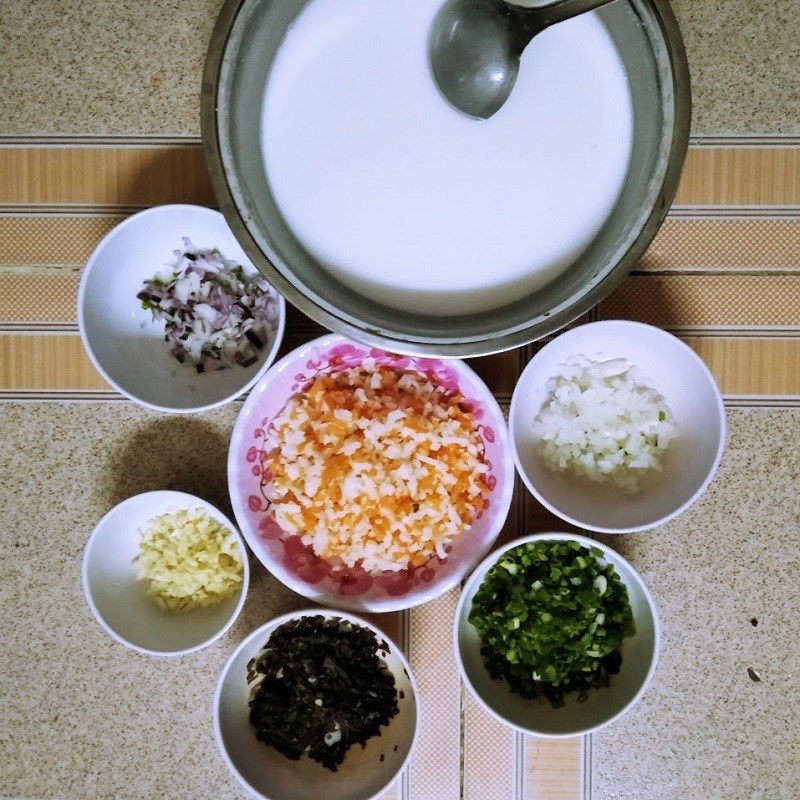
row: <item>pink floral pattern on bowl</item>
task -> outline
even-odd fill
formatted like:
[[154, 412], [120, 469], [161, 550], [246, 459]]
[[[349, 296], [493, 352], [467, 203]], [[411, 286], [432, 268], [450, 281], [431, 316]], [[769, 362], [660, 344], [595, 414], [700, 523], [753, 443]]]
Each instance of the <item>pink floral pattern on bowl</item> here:
[[[508, 514], [513, 486], [513, 465], [505, 422], [500, 409], [487, 387], [464, 362], [399, 355], [353, 342], [337, 335], [329, 335], [303, 346], [274, 365], [252, 391], [239, 416], [233, 434], [228, 464], [229, 488], [236, 519], [250, 547], [267, 568], [292, 589], [316, 601], [354, 610], [387, 611], [414, 606], [441, 594], [460, 581], [494, 543]], [[264, 489], [271, 477], [264, 467], [267, 457], [265, 438], [272, 420], [294, 393], [305, 391], [319, 374], [330, 374], [362, 365], [367, 358], [392, 369], [418, 371], [451, 394], [460, 393], [478, 421], [478, 431], [484, 446], [484, 459], [490, 468], [485, 480], [491, 491], [486, 508], [472, 526], [449, 546], [447, 559], [433, 558], [423, 565], [398, 572], [369, 573], [361, 569], [329, 564], [318, 556], [295, 535], [288, 535], [275, 523]]]

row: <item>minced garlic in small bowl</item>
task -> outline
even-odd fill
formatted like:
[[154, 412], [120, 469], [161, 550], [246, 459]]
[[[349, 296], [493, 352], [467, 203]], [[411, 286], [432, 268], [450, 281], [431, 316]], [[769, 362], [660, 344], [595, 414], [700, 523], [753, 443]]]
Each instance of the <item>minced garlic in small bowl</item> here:
[[249, 566], [244, 541], [233, 523], [215, 507], [201, 498], [181, 492], [165, 490], [142, 493], [123, 501], [106, 514], [89, 537], [82, 564], [83, 586], [90, 609], [103, 629], [120, 643], [141, 653], [154, 656], [178, 656], [194, 652], [216, 641], [230, 629], [242, 610], [249, 586]]
[[142, 534], [139, 553], [134, 560], [139, 579], [149, 581], [149, 593], [163, 610], [173, 612], [187, 611], [216, 605], [236, 592], [242, 582], [243, 566], [238, 542], [230, 530], [199, 507], [173, 510], [152, 519]]

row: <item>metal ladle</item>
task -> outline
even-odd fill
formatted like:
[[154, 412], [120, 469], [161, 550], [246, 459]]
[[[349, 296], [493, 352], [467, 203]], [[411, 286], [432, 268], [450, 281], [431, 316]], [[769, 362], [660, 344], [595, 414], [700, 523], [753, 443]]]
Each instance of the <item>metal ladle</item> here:
[[524, 7], [499, 0], [448, 0], [437, 15], [432, 26], [429, 41], [430, 66], [435, 80], [442, 94], [455, 108], [472, 117], [486, 120], [497, 112], [508, 99], [517, 79], [522, 53], [535, 36], [550, 26], [603, 6], [613, 0], [559, 0], [534, 7]]

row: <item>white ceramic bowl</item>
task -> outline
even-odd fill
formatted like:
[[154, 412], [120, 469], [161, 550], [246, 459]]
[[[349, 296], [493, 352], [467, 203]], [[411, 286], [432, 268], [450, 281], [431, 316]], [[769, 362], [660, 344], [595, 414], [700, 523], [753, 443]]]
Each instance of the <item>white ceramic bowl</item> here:
[[[419, 715], [416, 684], [409, 665], [399, 648], [379, 629], [362, 619], [346, 613], [315, 609], [290, 613], [270, 621], [256, 630], [239, 645], [223, 669], [216, 688], [213, 713], [216, 739], [224, 761], [232, 773], [244, 787], [263, 800], [305, 800], [324, 796], [325, 800], [368, 800], [381, 794], [404, 769], [412, 753], [417, 737]], [[303, 617], [320, 615], [329, 618], [343, 618], [374, 632], [377, 648], [380, 642], [388, 644], [387, 666], [394, 675], [397, 689], [404, 695], [398, 699], [399, 713], [381, 731], [381, 735], [369, 740], [365, 749], [355, 745], [348, 752], [343, 762], [334, 773], [306, 756], [294, 762], [258, 740], [249, 721], [247, 664], [262, 648], [276, 628], [288, 621]]]
[[[482, 380], [462, 361], [400, 356], [351, 341], [337, 335], [327, 335], [302, 346], [276, 363], [255, 387], [242, 407], [232, 437], [228, 463], [229, 488], [235, 516], [251, 549], [268, 570], [291, 589], [318, 603], [356, 611], [387, 612], [412, 607], [437, 597], [460, 582], [496, 541], [506, 519], [513, 494], [514, 468], [505, 420], [495, 399]], [[443, 563], [435, 558], [411, 572], [386, 572], [371, 576], [338, 567], [333, 569], [300, 543], [298, 536], [289, 536], [275, 524], [261, 466], [267, 455], [265, 431], [289, 399], [318, 374], [329, 374], [344, 368], [358, 368], [368, 356], [391, 368], [421, 372], [451, 392], [460, 392], [473, 407], [478, 420], [478, 430], [490, 468], [487, 480], [491, 488], [487, 507], [469, 529], [453, 541], [451, 553]]]
[[[157, 656], [180, 656], [200, 649], [219, 639], [231, 626], [242, 610], [249, 584], [249, 563], [244, 541], [235, 526], [218, 509], [198, 497], [178, 491], [155, 491], [136, 495], [120, 503], [104, 516], [89, 538], [83, 558], [82, 569], [83, 586], [90, 609], [103, 628], [115, 639], [130, 648], [145, 654]], [[138, 580], [132, 561], [139, 551], [140, 533], [152, 519], [171, 510], [200, 508], [231, 531], [238, 541], [243, 564], [243, 578], [239, 591], [216, 606], [177, 614], [164, 613], [147, 593], [147, 582]]]
[[[705, 491], [717, 470], [723, 452], [726, 432], [725, 412], [721, 395], [713, 377], [701, 359], [683, 342], [662, 330], [651, 326], [629, 321], [603, 321], [580, 326], [564, 333], [549, 343], [533, 357], [521, 375], [514, 392], [509, 414], [511, 438], [517, 470], [528, 489], [549, 510], [577, 527], [605, 533], [626, 533], [643, 531], [666, 523], [690, 507]], [[577, 354], [598, 360], [623, 357], [641, 368], [654, 388], [664, 396], [679, 428], [680, 436], [671, 442], [662, 463], [664, 468], [643, 478], [640, 491], [632, 495], [567, 474], [550, 471], [542, 462], [533, 433], [534, 420], [546, 398], [546, 383], [559, 372], [560, 366]]]
[[[641, 578], [629, 562], [605, 545], [581, 536], [559, 533], [544, 533], [521, 538], [495, 551], [478, 566], [463, 589], [456, 612], [454, 628], [454, 649], [461, 676], [473, 696], [489, 713], [502, 722], [525, 733], [554, 738], [577, 736], [594, 732], [617, 720], [638, 702], [651, 682], [657, 663], [660, 647], [660, 624], [654, 600]], [[488, 570], [508, 551], [522, 544], [541, 540], [575, 541], [587, 547], [596, 547], [603, 551], [605, 561], [612, 564], [627, 588], [637, 633], [623, 641], [621, 671], [611, 678], [610, 687], [592, 690], [584, 703], [577, 702], [577, 693], [567, 696], [564, 707], [554, 709], [546, 699], [527, 700], [512, 692], [504, 679], [491, 679], [480, 653], [481, 641], [477, 631], [468, 620], [474, 597]]]
[[188, 205], [169, 205], [151, 208], [131, 216], [111, 231], [96, 248], [84, 268], [78, 294], [78, 320], [83, 343], [94, 365], [109, 384], [125, 396], [147, 407], [167, 412], [196, 412], [223, 405], [252, 387], [274, 360], [282, 338], [285, 319], [285, 302], [279, 295], [279, 322], [274, 337], [260, 352], [258, 362], [246, 368], [236, 367], [199, 375], [191, 365], [178, 363], [170, 354], [162, 323], [153, 321], [151, 312], [144, 310], [136, 296], [145, 280], [152, 277], [174, 258], [173, 251], [183, 246], [182, 237], [188, 236], [199, 248], [217, 247], [228, 258], [236, 261], [252, 272], [256, 271], [233, 235], [221, 214], [208, 208]]

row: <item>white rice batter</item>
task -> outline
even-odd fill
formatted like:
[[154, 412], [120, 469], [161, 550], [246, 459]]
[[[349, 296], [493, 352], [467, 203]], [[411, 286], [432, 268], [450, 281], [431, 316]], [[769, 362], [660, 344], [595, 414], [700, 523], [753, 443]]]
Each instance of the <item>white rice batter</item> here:
[[439, 94], [428, 68], [427, 43], [431, 22], [444, 0], [312, 0], [299, 16], [280, 47], [264, 93], [262, 143], [268, 179], [285, 220], [303, 245], [342, 281], [369, 298], [405, 310], [450, 315], [484, 311], [512, 301], [549, 283], [567, 268], [598, 233], [618, 198], [629, 165], [632, 131], [631, 97], [625, 72], [608, 33], [597, 17], [588, 14], [545, 30], [526, 50], [516, 86], [507, 104], [491, 119], [481, 122], [458, 113]]

